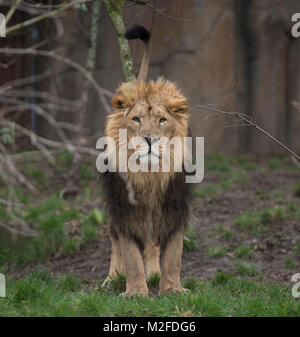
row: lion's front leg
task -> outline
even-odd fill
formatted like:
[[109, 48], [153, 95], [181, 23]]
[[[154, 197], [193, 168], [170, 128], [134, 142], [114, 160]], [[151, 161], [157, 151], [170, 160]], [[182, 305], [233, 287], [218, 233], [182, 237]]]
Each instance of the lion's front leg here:
[[182, 256], [183, 240], [183, 230], [180, 230], [172, 235], [167, 241], [165, 246], [162, 252], [162, 271], [161, 275], [159, 289], [160, 287], [160, 295], [164, 295], [168, 292], [183, 292], [188, 291], [182, 287], [180, 282], [181, 260]]
[[119, 239], [121, 255], [123, 259], [125, 267], [126, 279], [126, 291], [120, 295], [127, 296], [131, 297], [137, 295], [141, 295], [148, 296], [148, 290], [146, 282], [146, 278], [144, 269], [143, 260], [139, 249], [135, 241], [120, 235]]
[[152, 241], [145, 244], [144, 253], [145, 271], [147, 276], [150, 276], [154, 274], [160, 274], [160, 249], [159, 245], [155, 245]]
[[111, 248], [111, 258], [109, 271], [108, 275], [102, 284], [102, 287], [106, 286], [106, 285], [111, 279], [115, 278], [119, 275], [117, 274], [121, 274], [125, 273], [125, 269], [122, 257], [121, 256], [119, 242], [118, 240], [111, 238], [112, 247]]

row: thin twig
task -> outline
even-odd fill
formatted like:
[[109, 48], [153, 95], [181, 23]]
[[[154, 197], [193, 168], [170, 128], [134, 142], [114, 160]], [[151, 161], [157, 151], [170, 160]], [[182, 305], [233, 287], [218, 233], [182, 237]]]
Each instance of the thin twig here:
[[95, 90], [98, 92], [100, 100], [105, 109], [108, 113], [112, 110], [106, 101], [105, 96], [112, 97], [112, 93], [105, 89], [101, 88], [94, 78], [92, 74], [85, 69], [84, 67], [68, 58], [59, 55], [52, 51], [38, 50], [33, 49], [29, 48], [28, 49], [16, 48], [0, 48], [0, 53], [6, 54], [27, 55], [36, 55], [53, 58], [56, 60], [61, 62], [75, 69], [81, 73], [86, 79], [90, 81]]
[[[197, 107], [217, 112], [218, 113], [212, 115], [220, 115], [221, 115], [225, 114], [238, 117], [248, 124], [254, 127], [260, 131], [262, 133], [273, 140], [276, 143], [284, 149], [291, 155], [297, 159], [300, 160], [300, 156], [298, 155], [282, 143], [269, 133], [261, 127], [255, 122], [253, 121], [246, 115], [238, 112], [224, 111], [208, 106], [202, 105], [196, 105], [196, 107]], [[209, 116], [213, 116], [209, 115], [204, 118], [206, 118]]]

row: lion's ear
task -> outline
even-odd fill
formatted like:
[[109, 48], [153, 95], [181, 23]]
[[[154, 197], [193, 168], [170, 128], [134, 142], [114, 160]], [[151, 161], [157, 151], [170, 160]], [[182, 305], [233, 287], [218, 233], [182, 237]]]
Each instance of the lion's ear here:
[[112, 104], [111, 102], [113, 109], [117, 110], [121, 109], [125, 109], [126, 108], [125, 103], [125, 101], [123, 97], [119, 95], [115, 95], [112, 99]]
[[112, 107], [115, 109], [124, 109], [132, 107], [135, 103], [137, 95], [136, 88], [134, 84], [130, 82], [126, 82], [126, 83], [121, 84], [117, 91], [115, 96], [112, 99]]
[[173, 98], [167, 103], [167, 107], [171, 114], [179, 116], [181, 116], [184, 114], [186, 114], [188, 107], [187, 99], [185, 98]]

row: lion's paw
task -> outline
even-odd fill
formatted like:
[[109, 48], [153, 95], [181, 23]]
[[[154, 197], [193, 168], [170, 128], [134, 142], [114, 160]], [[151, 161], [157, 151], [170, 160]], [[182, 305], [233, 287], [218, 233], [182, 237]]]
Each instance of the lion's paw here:
[[108, 286], [111, 281], [111, 278], [108, 276], [107, 276], [101, 285], [102, 289], [103, 288], [107, 286]]
[[180, 285], [175, 285], [173, 286], [161, 287], [159, 293], [160, 296], [163, 296], [169, 293], [190, 293], [190, 290], [186, 288], [184, 288]]
[[140, 289], [142, 290], [136, 291], [138, 290], [130, 291], [126, 290], [126, 291], [122, 293], [121, 292], [119, 296], [125, 298], [131, 298], [137, 296], [143, 296], [147, 297], [148, 295], [148, 289], [144, 290]]

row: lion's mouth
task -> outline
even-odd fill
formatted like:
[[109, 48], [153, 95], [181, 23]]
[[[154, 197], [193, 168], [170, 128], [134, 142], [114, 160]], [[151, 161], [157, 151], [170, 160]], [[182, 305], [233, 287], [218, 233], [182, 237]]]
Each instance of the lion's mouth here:
[[160, 161], [162, 158], [162, 156], [161, 155], [157, 155], [157, 154], [149, 150], [148, 153], [143, 154], [145, 155], [140, 155], [139, 154], [138, 159], [141, 159], [146, 157], [151, 158], [149, 157], [153, 156], [159, 159]]

